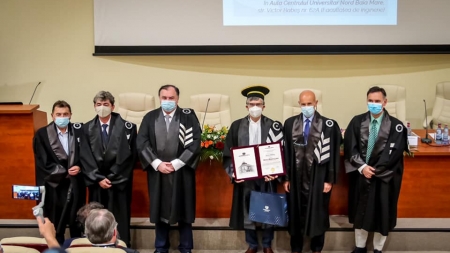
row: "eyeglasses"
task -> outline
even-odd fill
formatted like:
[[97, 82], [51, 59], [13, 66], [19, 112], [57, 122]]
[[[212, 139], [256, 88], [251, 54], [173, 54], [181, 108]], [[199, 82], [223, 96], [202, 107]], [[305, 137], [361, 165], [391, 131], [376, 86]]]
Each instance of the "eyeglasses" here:
[[263, 103], [247, 103], [248, 106], [252, 107], [257, 106], [258, 107], [262, 107], [263, 105]]

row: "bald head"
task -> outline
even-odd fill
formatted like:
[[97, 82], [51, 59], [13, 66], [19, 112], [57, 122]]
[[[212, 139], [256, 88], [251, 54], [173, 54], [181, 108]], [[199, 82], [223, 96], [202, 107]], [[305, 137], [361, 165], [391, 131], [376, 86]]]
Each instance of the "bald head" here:
[[299, 96], [299, 105], [302, 107], [307, 106], [311, 106], [316, 107], [317, 105], [317, 101], [314, 92], [313, 92], [310, 90], [306, 90], [302, 92], [301, 92]]

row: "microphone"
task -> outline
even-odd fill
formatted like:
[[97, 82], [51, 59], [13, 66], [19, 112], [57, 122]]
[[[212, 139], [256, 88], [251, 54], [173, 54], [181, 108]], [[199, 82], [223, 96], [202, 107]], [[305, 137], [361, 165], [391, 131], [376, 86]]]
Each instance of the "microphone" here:
[[210, 100], [210, 98], [208, 98], [206, 108], [204, 114], [205, 112], [202, 124], [202, 129], [201, 127], [203, 133], [204, 124], [206, 117], [206, 115], [208, 108]]
[[35, 94], [37, 88], [41, 83], [40, 81], [35, 87], [34, 91], [29, 102], [30, 105], [31, 103], [31, 102]]
[[423, 100], [425, 109], [425, 113], [426, 129], [425, 127], [426, 131], [425, 137], [421, 139], [421, 142], [424, 143], [429, 144], [433, 141], [432, 140], [428, 138], [428, 125], [427, 114], [426, 103], [425, 99]]

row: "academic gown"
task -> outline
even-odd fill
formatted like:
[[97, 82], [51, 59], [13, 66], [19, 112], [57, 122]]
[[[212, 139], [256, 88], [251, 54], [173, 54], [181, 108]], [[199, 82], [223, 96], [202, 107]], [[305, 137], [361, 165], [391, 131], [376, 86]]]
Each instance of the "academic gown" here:
[[45, 186], [46, 191], [43, 210], [44, 212], [44, 217], [48, 217], [55, 227], [57, 233], [64, 235], [67, 222], [69, 225], [71, 237], [81, 237], [81, 232], [76, 225], [76, 212], [84, 205], [86, 192], [83, 176], [81, 172], [75, 176], [70, 176], [67, 170], [73, 166], [81, 166], [79, 158], [79, 142], [81, 134], [81, 124], [75, 124], [69, 123], [67, 130], [69, 134], [69, 139], [68, 144], [69, 154], [66, 153], [59, 139], [56, 126], [53, 122], [48, 125], [39, 129], [36, 133], [33, 140], [33, 147], [35, 159], [36, 177], [36, 185], [41, 186]]
[[[152, 223], [163, 222], [170, 224], [174, 224], [178, 222], [193, 223], [195, 219], [196, 196], [195, 177], [195, 170], [197, 166], [200, 152], [201, 132], [200, 126], [195, 113], [192, 109], [183, 109], [178, 107], [175, 112], [172, 119], [168, 131], [166, 128], [166, 124], [162, 109], [158, 108], [146, 114], [140, 127], [137, 139], [138, 152], [143, 169], [147, 171], [148, 187], [150, 199], [150, 220]], [[175, 159], [181, 160], [185, 165], [178, 170], [169, 174], [164, 174], [154, 169], [151, 164], [155, 159], [159, 159], [163, 162], [169, 162]]]
[[330, 227], [329, 220], [329, 204], [331, 192], [323, 193], [324, 185], [325, 182], [335, 184], [338, 172], [340, 155], [340, 147], [342, 136], [337, 122], [321, 115], [316, 111], [311, 125], [306, 146], [303, 134], [303, 114], [291, 117], [286, 120], [284, 126], [285, 147], [284, 149], [287, 174], [285, 179], [290, 182], [290, 193], [287, 194], [288, 203], [289, 225], [289, 232], [291, 236], [298, 235], [312, 237], [322, 235]]
[[[255, 223], [249, 219], [249, 211], [250, 195], [252, 190], [263, 192], [276, 192], [277, 188], [275, 180], [267, 183], [263, 179], [247, 180], [241, 183], [235, 183], [232, 178], [233, 186], [233, 194], [232, 207], [229, 226], [235, 229], [256, 229]], [[243, 117], [245, 118], [234, 121], [230, 127], [225, 141], [225, 145], [223, 155], [223, 166], [227, 173], [231, 179], [234, 172], [231, 153], [230, 149], [233, 147], [248, 146], [249, 144], [249, 124], [250, 116]], [[261, 144], [282, 141], [283, 137], [282, 130], [282, 126], [280, 122], [271, 120], [271, 119], [262, 115], [261, 118]], [[263, 224], [264, 227], [269, 227], [269, 225]]]
[[[133, 170], [136, 162], [136, 138], [137, 132], [135, 124], [125, 121], [116, 113], [112, 113], [109, 128], [109, 142], [104, 146], [101, 134], [102, 128], [98, 116], [83, 125], [83, 137], [81, 143], [81, 161], [86, 182], [89, 189], [89, 201], [96, 201], [104, 205], [107, 209], [113, 213], [118, 224], [119, 237], [128, 244], [130, 243], [130, 233], [129, 228], [130, 224]], [[106, 178], [112, 182], [112, 187], [108, 189], [102, 189], [98, 183]]]
[[397, 206], [403, 174], [403, 155], [404, 151], [408, 151], [407, 138], [407, 130], [401, 121], [389, 115], [387, 111], [385, 110], [376, 142], [369, 160], [367, 164], [375, 168], [375, 175], [370, 179], [365, 178], [358, 170], [361, 166], [365, 164], [366, 158], [370, 124], [371, 117], [369, 112], [354, 117], [349, 124], [345, 132], [344, 145], [345, 167], [349, 177], [349, 201], [348, 205], [349, 215], [349, 221], [354, 224], [354, 228], [361, 229], [372, 232], [378, 232], [385, 236], [396, 226], [397, 210]]

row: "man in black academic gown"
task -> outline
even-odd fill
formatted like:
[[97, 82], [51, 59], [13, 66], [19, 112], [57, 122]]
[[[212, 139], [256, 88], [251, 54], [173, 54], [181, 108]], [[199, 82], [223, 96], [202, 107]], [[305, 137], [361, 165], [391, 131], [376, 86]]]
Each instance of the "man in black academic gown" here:
[[83, 137], [81, 143], [81, 160], [85, 177], [86, 183], [89, 189], [89, 201], [95, 201], [102, 204], [113, 213], [118, 222], [118, 229], [120, 238], [130, 247], [130, 231], [131, 201], [133, 170], [136, 160], [136, 125], [126, 121], [118, 114], [113, 112], [115, 100], [111, 93], [106, 91], [101, 91], [93, 98], [94, 106], [97, 116], [83, 126]]
[[407, 138], [407, 131], [402, 122], [388, 114], [384, 108], [387, 104], [386, 91], [382, 88], [376, 86], [369, 89], [367, 93], [368, 112], [355, 116], [351, 121], [346, 129], [344, 141], [345, 168], [349, 176], [349, 221], [354, 224], [356, 247], [354, 253], [367, 253], [366, 244], [368, 232], [375, 232], [373, 240], [374, 252], [381, 252], [388, 234], [396, 225], [397, 213], [397, 206], [403, 171], [403, 152], [408, 151]]
[[[223, 156], [223, 166], [232, 181], [234, 185], [232, 207], [230, 221], [230, 227], [237, 229], [245, 229], [245, 237], [246, 241], [249, 246], [246, 253], [256, 253], [258, 248], [258, 242], [256, 230], [256, 224], [249, 219], [249, 209], [250, 195], [251, 191], [270, 192], [276, 192], [276, 181], [272, 181], [278, 177], [267, 176], [263, 179], [251, 180], [235, 180], [233, 164], [230, 149], [234, 147], [238, 147], [245, 146], [282, 141], [283, 136], [281, 123], [270, 119], [262, 115], [262, 112], [265, 107], [264, 96], [269, 93], [269, 89], [263, 86], [253, 86], [243, 90], [241, 94], [247, 98], [246, 105], [249, 115], [237, 120], [232, 123], [226, 138]], [[274, 231], [273, 226], [263, 224], [262, 244], [264, 253], [272, 253], [271, 244], [274, 237]]]
[[80, 237], [81, 233], [76, 223], [76, 214], [78, 209], [84, 205], [86, 192], [83, 178], [80, 172], [79, 149], [79, 141], [81, 134], [81, 124], [73, 124], [69, 122], [72, 114], [70, 105], [64, 101], [60, 100], [55, 102], [52, 108], [52, 115], [53, 122], [46, 126], [39, 129], [34, 136], [33, 145], [35, 159], [36, 173], [36, 182], [38, 186], [45, 186], [45, 201], [43, 209], [44, 215], [56, 226], [56, 237], [59, 243], [64, 242], [64, 235], [67, 223], [69, 225], [71, 237]]
[[170, 225], [177, 223], [180, 236], [179, 252], [184, 253], [191, 252], [193, 247], [192, 224], [195, 219], [195, 209], [196, 205], [195, 198], [196, 193], [195, 186], [195, 170], [197, 166], [200, 150], [201, 130], [194, 110], [178, 108], [179, 90], [175, 85], [164, 85], [158, 90], [161, 107], [146, 114], [140, 127], [137, 142], [138, 151], [142, 167], [147, 171], [150, 202], [150, 221], [155, 224], [155, 252], [168, 252], [170, 247], [169, 240]]
[[332, 186], [336, 183], [339, 165], [340, 153], [340, 147], [342, 136], [337, 122], [323, 116], [316, 111], [318, 101], [312, 91], [306, 90], [299, 95], [299, 103], [302, 113], [287, 119], [284, 125], [285, 149], [285, 160], [287, 173], [284, 184], [288, 199], [289, 231], [291, 238], [290, 242], [292, 252], [302, 252], [304, 236], [311, 238], [311, 252], [321, 252], [324, 246], [325, 232], [329, 227], [329, 204]]

